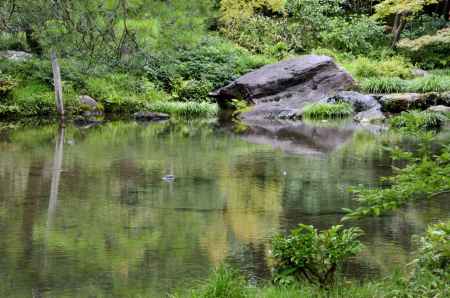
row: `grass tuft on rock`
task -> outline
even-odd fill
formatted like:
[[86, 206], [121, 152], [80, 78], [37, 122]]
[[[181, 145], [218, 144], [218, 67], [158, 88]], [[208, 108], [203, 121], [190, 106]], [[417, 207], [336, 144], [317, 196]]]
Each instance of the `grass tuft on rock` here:
[[333, 104], [329, 103], [318, 103], [306, 105], [303, 110], [303, 117], [311, 119], [322, 119], [339, 118], [343, 118], [351, 116], [353, 114], [354, 110], [352, 105], [348, 103], [341, 102]]

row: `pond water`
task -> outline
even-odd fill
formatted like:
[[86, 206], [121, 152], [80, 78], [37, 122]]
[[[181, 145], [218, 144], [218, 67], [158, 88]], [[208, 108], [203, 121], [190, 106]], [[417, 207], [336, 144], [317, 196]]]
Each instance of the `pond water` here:
[[[284, 147], [289, 136], [276, 142], [265, 142], [261, 135], [236, 135], [211, 121], [143, 124], [119, 121], [88, 129], [69, 126], [62, 130], [55, 125], [0, 128], [0, 297], [162, 297], [170, 291], [189, 286], [206, 277], [211, 269], [225, 261], [237, 265], [253, 280], [269, 277], [268, 256], [270, 240], [276, 233], [288, 230], [300, 223], [314, 224], [320, 229], [339, 223], [343, 208], [354, 206], [347, 188], [360, 184], [376, 186], [378, 178], [391, 172], [390, 162], [380, 149], [380, 143], [376, 136], [364, 130], [346, 131], [342, 143], [327, 145], [330, 134], [322, 134], [320, 128], [307, 131], [316, 141], [307, 140], [309, 150], [302, 150], [304, 144], [293, 142]], [[411, 206], [390, 216], [356, 222], [366, 231], [364, 242], [367, 246], [363, 253], [346, 265], [345, 272], [350, 278], [368, 278], [385, 274], [409, 261], [413, 247], [411, 235], [422, 232], [428, 223], [448, 216], [450, 207], [442, 201], [435, 200], [416, 206]], [[330, 132], [334, 136], [339, 133], [338, 129]]]

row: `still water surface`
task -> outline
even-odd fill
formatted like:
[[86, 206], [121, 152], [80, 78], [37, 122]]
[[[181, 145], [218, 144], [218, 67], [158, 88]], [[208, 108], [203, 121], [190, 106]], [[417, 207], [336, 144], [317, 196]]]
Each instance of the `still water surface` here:
[[[290, 229], [299, 223], [313, 224], [322, 229], [339, 222], [343, 208], [354, 206], [347, 188], [360, 184], [376, 186], [378, 177], [390, 174], [390, 162], [381, 151], [377, 137], [366, 131], [346, 132], [346, 141], [332, 150], [299, 151], [293, 154], [260, 141], [261, 137], [236, 135], [209, 121], [140, 124], [132, 122], [112, 122], [100, 127], [86, 129], [69, 126], [62, 131], [53, 125], [0, 129], [0, 297], [161, 297], [173, 290], [188, 286], [205, 277], [212, 268], [225, 261], [235, 264], [244, 270], [253, 281], [270, 275], [267, 264], [270, 239], [276, 233]], [[391, 216], [357, 222], [366, 232], [364, 242], [368, 247], [344, 269], [349, 277], [368, 278], [384, 274], [408, 262], [412, 248], [411, 235], [422, 232], [428, 223], [448, 216], [450, 207], [437, 200], [418, 206], [412, 206]], [[314, 130], [319, 142], [328, 136]], [[167, 175], [173, 175], [175, 179], [161, 179]]]

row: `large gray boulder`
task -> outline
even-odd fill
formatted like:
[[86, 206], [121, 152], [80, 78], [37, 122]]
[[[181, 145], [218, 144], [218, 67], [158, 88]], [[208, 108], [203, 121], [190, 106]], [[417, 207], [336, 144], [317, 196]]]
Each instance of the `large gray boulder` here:
[[230, 84], [210, 94], [223, 108], [229, 100], [236, 99], [246, 100], [253, 105], [252, 110], [242, 115], [242, 119], [253, 120], [258, 119], [291, 118], [307, 103], [316, 102], [328, 97], [338, 91], [347, 89], [354, 85], [354, 81], [350, 74], [336, 65], [332, 58], [325, 56], [308, 55], [265, 66], [255, 71], [248, 73]]

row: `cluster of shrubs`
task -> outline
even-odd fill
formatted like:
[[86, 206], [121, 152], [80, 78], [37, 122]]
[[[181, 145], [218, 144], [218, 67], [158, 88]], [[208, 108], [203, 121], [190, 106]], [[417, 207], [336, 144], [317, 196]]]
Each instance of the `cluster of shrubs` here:
[[425, 68], [429, 69], [443, 67], [450, 67], [450, 27], [439, 30], [436, 34], [422, 36], [416, 39], [404, 39], [399, 42], [398, 47], [402, 53], [411, 58], [412, 61]]

